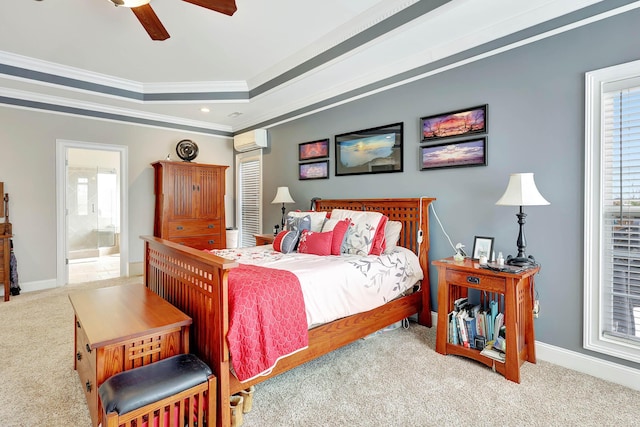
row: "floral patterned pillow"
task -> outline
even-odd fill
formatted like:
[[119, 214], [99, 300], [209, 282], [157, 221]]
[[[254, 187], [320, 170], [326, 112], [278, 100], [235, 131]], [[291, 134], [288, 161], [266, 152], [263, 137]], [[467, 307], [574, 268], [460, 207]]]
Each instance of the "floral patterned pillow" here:
[[308, 216], [310, 217], [310, 231], [319, 232], [321, 231], [324, 223], [327, 218], [327, 212], [319, 211], [309, 211], [305, 212], [301, 211], [291, 211], [286, 215], [289, 217], [299, 217], [297, 218]]
[[331, 255], [331, 250], [333, 234], [333, 231], [323, 232], [316, 232], [304, 230], [301, 235], [298, 248], [298, 253], [312, 254], [324, 256]]
[[334, 209], [331, 214], [331, 219], [345, 219], [350, 218], [351, 222], [343, 243], [341, 252], [347, 254], [366, 255], [370, 255], [376, 232], [384, 215], [378, 212], [357, 211], [338, 209]]
[[301, 234], [303, 230], [311, 230], [311, 218], [308, 214], [303, 216], [293, 215], [289, 213], [286, 219], [286, 230], [291, 231], [295, 231]]

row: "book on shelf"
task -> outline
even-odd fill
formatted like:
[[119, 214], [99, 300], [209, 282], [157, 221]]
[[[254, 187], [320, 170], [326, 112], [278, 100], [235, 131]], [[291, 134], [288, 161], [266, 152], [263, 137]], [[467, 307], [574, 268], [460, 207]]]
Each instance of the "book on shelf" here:
[[488, 357], [502, 363], [506, 362], [505, 361], [505, 353], [494, 348], [492, 344], [488, 344], [480, 353], [482, 355]]
[[464, 319], [468, 337], [469, 344], [469, 348], [475, 348], [476, 326], [476, 318], [472, 317], [469, 315]]
[[505, 357], [504, 353], [498, 350], [497, 350], [490, 346], [486, 346], [480, 353], [482, 355], [494, 360], [496, 360], [499, 362], [504, 363]]
[[457, 321], [457, 311], [453, 311], [449, 313], [449, 342], [453, 344], [459, 345], [460, 344], [459, 340], [458, 329], [456, 319]]
[[498, 338], [500, 330], [504, 324], [504, 314], [502, 313], [498, 313], [495, 318], [494, 332], [493, 337], [494, 340]]
[[456, 317], [456, 320], [459, 331], [460, 345], [469, 348], [469, 337], [467, 329], [465, 320], [468, 315], [467, 309], [462, 309], [464, 310], [459, 311]]
[[459, 298], [454, 301], [454, 311], [456, 311], [460, 312], [468, 303], [468, 298], [466, 297], [461, 297], [463, 298]]
[[478, 314], [476, 319], [477, 335], [487, 337], [487, 333], [485, 325], [486, 317], [486, 312], [482, 309]]

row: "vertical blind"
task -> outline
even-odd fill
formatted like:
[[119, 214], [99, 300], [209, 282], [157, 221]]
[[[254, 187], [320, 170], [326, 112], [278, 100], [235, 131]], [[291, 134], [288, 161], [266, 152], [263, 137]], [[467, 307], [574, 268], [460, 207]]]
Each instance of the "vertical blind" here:
[[238, 172], [238, 191], [240, 198], [240, 205], [238, 211], [240, 214], [239, 222], [240, 226], [239, 240], [239, 247], [255, 246], [255, 241], [254, 234], [261, 234], [261, 160], [259, 155], [250, 157], [240, 158]]
[[602, 235], [601, 316], [601, 333], [608, 338], [621, 341], [627, 344], [640, 347], [640, 84], [636, 81], [631, 82], [627, 81], [604, 86], [603, 101], [603, 162]]

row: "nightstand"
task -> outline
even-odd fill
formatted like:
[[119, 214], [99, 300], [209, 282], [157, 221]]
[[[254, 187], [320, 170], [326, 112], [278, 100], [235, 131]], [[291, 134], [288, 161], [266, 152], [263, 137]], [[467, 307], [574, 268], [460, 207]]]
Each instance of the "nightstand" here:
[[271, 244], [273, 243], [275, 236], [272, 234], [254, 234], [254, 237], [256, 242], [256, 246]]
[[[469, 259], [457, 263], [451, 258], [431, 262], [438, 270], [438, 318], [436, 342], [436, 351], [441, 354], [453, 354], [470, 358], [491, 367], [511, 381], [520, 383], [520, 366], [526, 361], [536, 364], [533, 308], [534, 276], [540, 270], [539, 266], [516, 273], [498, 272], [481, 268], [477, 262]], [[449, 314], [454, 308], [454, 301], [462, 297], [467, 297], [470, 289], [483, 294], [490, 295], [498, 301], [499, 309], [504, 315], [504, 325], [506, 329], [506, 356], [504, 362], [499, 362], [480, 354], [480, 350], [452, 343], [449, 338]]]

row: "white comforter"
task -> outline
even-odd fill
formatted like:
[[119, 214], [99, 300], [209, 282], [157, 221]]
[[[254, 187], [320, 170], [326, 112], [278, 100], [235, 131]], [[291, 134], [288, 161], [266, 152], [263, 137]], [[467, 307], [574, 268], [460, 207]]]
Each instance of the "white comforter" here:
[[215, 250], [211, 252], [219, 256], [242, 263], [291, 271], [297, 276], [300, 282], [306, 307], [306, 315], [309, 328], [347, 316], [375, 308], [397, 297], [424, 277], [417, 256], [407, 249], [398, 246], [391, 253], [378, 256], [343, 255], [339, 256], [321, 256], [296, 253], [284, 254], [273, 250], [271, 245], [262, 246], [236, 249]]

